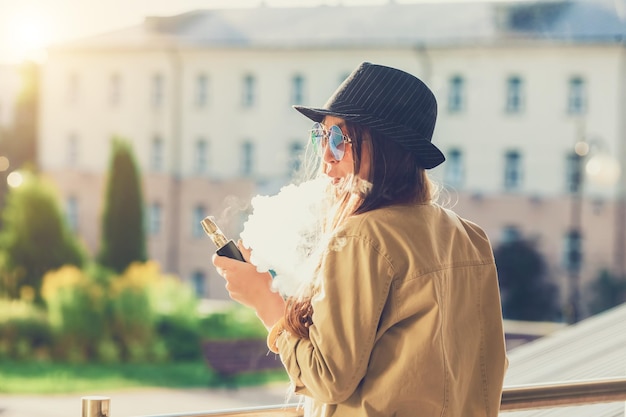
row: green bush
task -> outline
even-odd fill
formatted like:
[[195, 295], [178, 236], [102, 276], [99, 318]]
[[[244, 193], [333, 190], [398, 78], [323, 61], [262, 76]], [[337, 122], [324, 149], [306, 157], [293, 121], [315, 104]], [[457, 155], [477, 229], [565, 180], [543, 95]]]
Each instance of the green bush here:
[[98, 344], [96, 348], [96, 361], [100, 363], [107, 364], [116, 364], [121, 362], [121, 351], [118, 345], [110, 338], [103, 338]]
[[157, 314], [156, 331], [166, 350], [171, 360], [195, 360], [201, 358], [199, 330], [198, 300], [192, 288], [173, 276], [162, 276], [150, 288], [150, 296], [152, 308]]
[[160, 316], [166, 316], [171, 317], [189, 327], [197, 327], [198, 323], [198, 300], [191, 286], [184, 283], [177, 277], [168, 275], [162, 275], [156, 262], [148, 262], [145, 264], [145, 273], [153, 276], [152, 283], [149, 288], [149, 293], [152, 310]]
[[252, 309], [236, 305], [229, 309], [221, 312], [213, 313], [205, 317], [200, 320], [200, 338], [215, 340], [232, 339], [264, 339], [267, 335], [267, 331]]
[[156, 322], [156, 315], [152, 308], [149, 292], [149, 287], [157, 282], [158, 276], [148, 264], [133, 264], [121, 275], [114, 277], [111, 282], [110, 294], [110, 316], [108, 322], [113, 339], [120, 343], [123, 358], [132, 362], [139, 362], [154, 359], [149, 357], [149, 346], [156, 342], [155, 326]]
[[133, 263], [123, 274], [112, 281], [112, 309], [115, 328], [113, 334], [122, 343], [127, 359], [138, 362], [143, 355], [144, 359], [155, 361], [186, 359], [195, 359], [199, 357], [197, 299], [190, 287], [184, 284], [176, 277], [162, 274], [159, 265], [155, 262]]
[[14, 300], [0, 300], [0, 359], [27, 360], [49, 360], [53, 340], [51, 327], [44, 310], [29, 302]]
[[46, 274], [43, 281], [42, 294], [47, 306], [49, 319], [56, 335], [55, 356], [60, 359], [81, 363], [93, 359], [96, 355], [98, 344], [107, 335], [105, 311], [107, 302], [105, 292], [102, 287], [93, 282], [82, 270], [72, 266], [67, 266]]
[[532, 239], [520, 238], [504, 242], [493, 250], [499, 278], [503, 318], [514, 320], [539, 321], [558, 321], [561, 315], [559, 303], [558, 288], [552, 280], [544, 257], [537, 248], [538, 242]]
[[590, 300], [588, 305], [590, 314], [594, 315], [611, 308], [626, 302], [626, 277], [620, 277], [612, 274], [607, 270], [601, 270], [595, 280], [588, 285], [588, 292]]
[[162, 316], [157, 324], [157, 332], [167, 351], [171, 360], [179, 361], [196, 360], [201, 358], [199, 327], [197, 324], [191, 324], [186, 321], [182, 321], [173, 316]]
[[[65, 266], [44, 276], [41, 294], [46, 308], [25, 300], [0, 303], [0, 359], [51, 359], [72, 363], [100, 362], [105, 364], [177, 361], [196, 361], [202, 358], [201, 342], [207, 339], [264, 339], [267, 332], [252, 310], [236, 305], [226, 310], [201, 317], [198, 312], [198, 301], [191, 287], [173, 276], [163, 274], [155, 262], [133, 263], [122, 275], [116, 275], [105, 268], [93, 265], [83, 269], [71, 266]], [[23, 299], [32, 299], [33, 292], [24, 287], [22, 293]]]

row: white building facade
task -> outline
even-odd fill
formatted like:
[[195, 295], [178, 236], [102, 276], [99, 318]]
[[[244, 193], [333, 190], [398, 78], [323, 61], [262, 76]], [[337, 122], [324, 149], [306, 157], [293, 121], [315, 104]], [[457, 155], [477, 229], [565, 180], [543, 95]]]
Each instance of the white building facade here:
[[[43, 69], [39, 153], [41, 170], [56, 181], [74, 227], [92, 252], [97, 252], [103, 189], [113, 135], [131, 140], [143, 176], [150, 255], [166, 269], [193, 283], [204, 297], [224, 297], [222, 282], [211, 269], [210, 256], [214, 249], [198, 225], [205, 214], [214, 214], [233, 238], [240, 229], [250, 198], [257, 193], [273, 192], [288, 181], [305, 144], [310, 123], [290, 107], [294, 104], [321, 106], [347, 74], [363, 60], [393, 66], [415, 74], [431, 86], [439, 102], [439, 117], [433, 140], [445, 153], [448, 161], [431, 172], [434, 179], [443, 187], [442, 202], [485, 228], [495, 246], [513, 232], [536, 239], [565, 295], [570, 291], [564, 257], [573, 226], [582, 234], [582, 288], [603, 268], [625, 274], [625, 176], [600, 186], [585, 179], [582, 191], [572, 193], [572, 158], [575, 142], [584, 141], [590, 148], [585, 160], [602, 155], [623, 168], [626, 160], [626, 128], [624, 120], [626, 93], [626, 51], [622, 38], [625, 26], [614, 10], [600, 2], [549, 1], [530, 5], [507, 3], [467, 3], [397, 4], [355, 7], [269, 8], [199, 11], [169, 18], [148, 18], [141, 26], [51, 49]], [[575, 25], [581, 15], [592, 23]]]

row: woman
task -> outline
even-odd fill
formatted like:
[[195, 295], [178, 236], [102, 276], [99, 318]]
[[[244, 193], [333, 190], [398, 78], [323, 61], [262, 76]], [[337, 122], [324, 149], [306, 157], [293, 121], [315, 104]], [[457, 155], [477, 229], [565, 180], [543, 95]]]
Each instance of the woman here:
[[[331, 179], [336, 208], [325, 228], [330, 234], [313, 279], [301, 296], [286, 299], [271, 290], [271, 275], [258, 273], [252, 265], [217, 256], [212, 259], [233, 299], [253, 308], [268, 329], [268, 348], [279, 354], [297, 393], [306, 396], [305, 416], [497, 416], [506, 361], [497, 275], [491, 247], [486, 234], [476, 225], [435, 204], [426, 171], [444, 162], [444, 155], [431, 143], [436, 117], [436, 100], [426, 85], [407, 72], [364, 62], [346, 79], [323, 108], [294, 107], [315, 122], [311, 136], [321, 153], [323, 173]], [[250, 252], [241, 248], [248, 260]]]

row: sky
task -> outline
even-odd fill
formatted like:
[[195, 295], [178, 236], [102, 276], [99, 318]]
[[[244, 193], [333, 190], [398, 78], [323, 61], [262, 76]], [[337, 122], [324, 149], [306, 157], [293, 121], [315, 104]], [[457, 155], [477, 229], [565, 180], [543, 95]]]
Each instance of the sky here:
[[[141, 24], [146, 16], [168, 16], [199, 9], [217, 8], [252, 7], [262, 4], [272, 7], [312, 6], [320, 4], [366, 5], [383, 4], [391, 0], [0, 0], [0, 64], [16, 63], [25, 59], [44, 60], [45, 56], [42, 52], [48, 45], [81, 38], [135, 25]], [[399, 3], [436, 0], [394, 0]]]

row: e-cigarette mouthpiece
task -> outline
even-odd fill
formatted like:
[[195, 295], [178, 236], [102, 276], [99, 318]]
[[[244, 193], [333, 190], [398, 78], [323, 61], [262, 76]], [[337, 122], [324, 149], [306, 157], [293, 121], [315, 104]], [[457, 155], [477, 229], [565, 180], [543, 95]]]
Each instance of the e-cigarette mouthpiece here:
[[221, 256], [225, 256], [244, 262], [246, 261], [243, 256], [233, 241], [227, 239], [215, 222], [214, 218], [211, 216], [206, 216], [201, 222], [202, 227], [218, 249], [216, 253]]
[[214, 218], [211, 216], [207, 216], [200, 222], [203, 228], [207, 234], [212, 240], [217, 247], [220, 248], [228, 243], [228, 239], [226, 237], [220, 229], [215, 222]]

